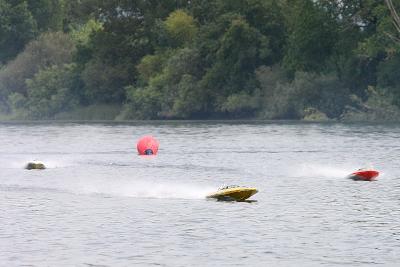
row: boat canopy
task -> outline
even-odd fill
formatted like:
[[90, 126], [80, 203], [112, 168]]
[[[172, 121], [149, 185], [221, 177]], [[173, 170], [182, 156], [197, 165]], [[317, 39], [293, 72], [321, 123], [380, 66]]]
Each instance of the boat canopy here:
[[226, 186], [223, 186], [217, 189], [219, 190], [223, 190], [228, 189], [241, 187], [238, 185], [230, 185]]

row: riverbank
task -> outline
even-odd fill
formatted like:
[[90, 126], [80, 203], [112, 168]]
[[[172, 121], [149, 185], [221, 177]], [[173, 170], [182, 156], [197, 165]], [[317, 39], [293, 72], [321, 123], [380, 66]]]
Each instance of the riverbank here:
[[396, 106], [383, 102], [378, 102], [374, 100], [360, 108], [348, 106], [341, 116], [337, 118], [330, 118], [324, 113], [314, 108], [308, 108], [304, 110], [302, 118], [298, 119], [289, 118], [287, 119], [274, 119], [266, 118], [260, 114], [250, 117], [237, 117], [233, 118], [216, 116], [203, 118], [173, 119], [165, 119], [145, 120], [133, 118], [124, 118], [122, 115], [123, 107], [119, 105], [110, 105], [104, 104], [79, 107], [69, 111], [58, 113], [53, 118], [32, 119], [26, 116], [22, 116], [18, 114], [4, 114], [0, 113], [0, 122], [28, 121], [137, 121], [183, 121], [188, 120], [193, 121], [217, 121], [221, 120], [226, 121], [292, 121], [315, 122], [400, 122], [400, 110]]

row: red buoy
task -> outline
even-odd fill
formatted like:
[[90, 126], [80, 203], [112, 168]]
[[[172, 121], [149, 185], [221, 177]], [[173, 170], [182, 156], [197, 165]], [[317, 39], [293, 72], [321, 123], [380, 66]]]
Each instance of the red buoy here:
[[144, 136], [139, 140], [137, 144], [137, 148], [139, 155], [156, 155], [158, 151], [159, 143], [154, 137], [150, 136]]
[[375, 180], [376, 177], [378, 177], [379, 173], [378, 171], [370, 169], [362, 169], [358, 170], [349, 175], [349, 178], [355, 180], [371, 181]]

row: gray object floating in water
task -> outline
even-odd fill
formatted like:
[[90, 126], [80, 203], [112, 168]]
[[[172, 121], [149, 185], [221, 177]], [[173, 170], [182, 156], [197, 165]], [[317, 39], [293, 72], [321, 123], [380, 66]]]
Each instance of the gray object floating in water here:
[[47, 168], [45, 166], [42, 162], [38, 161], [31, 161], [33, 162], [28, 162], [25, 168], [25, 169], [30, 170], [35, 169], [42, 170]]

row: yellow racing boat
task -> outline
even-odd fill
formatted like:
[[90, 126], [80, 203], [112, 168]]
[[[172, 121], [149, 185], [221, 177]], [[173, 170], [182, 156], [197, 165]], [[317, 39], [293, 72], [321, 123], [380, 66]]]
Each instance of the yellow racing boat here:
[[219, 188], [218, 191], [207, 195], [206, 198], [213, 198], [218, 200], [231, 201], [244, 201], [252, 196], [258, 192], [259, 191], [255, 188], [244, 187], [235, 185], [230, 185], [232, 186], [227, 186]]

